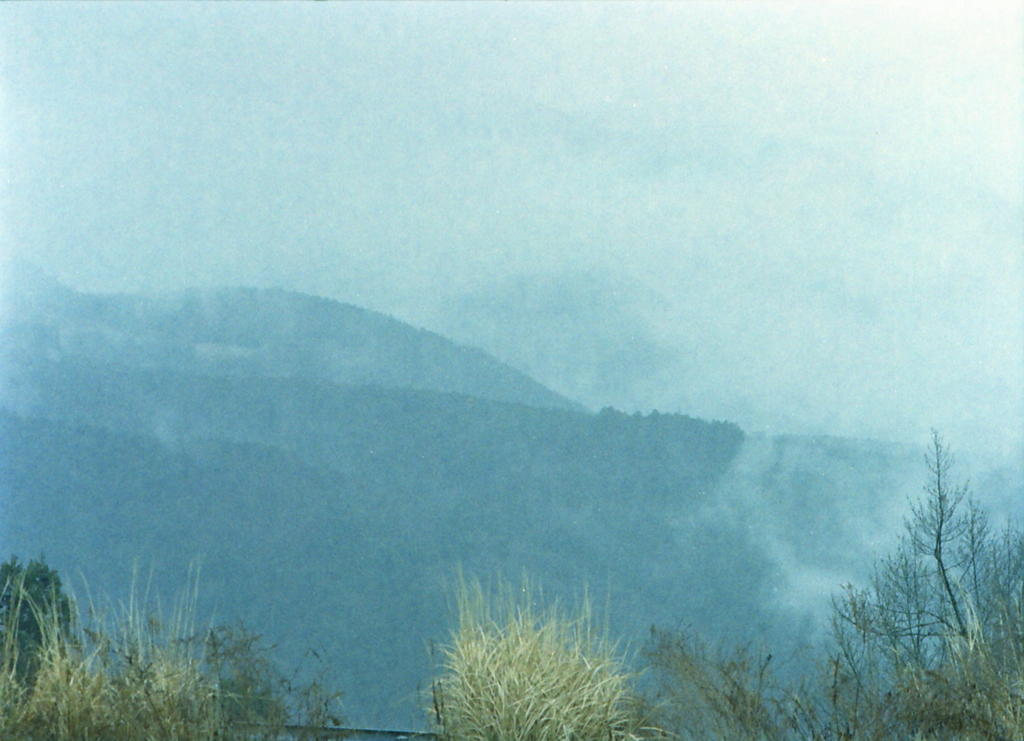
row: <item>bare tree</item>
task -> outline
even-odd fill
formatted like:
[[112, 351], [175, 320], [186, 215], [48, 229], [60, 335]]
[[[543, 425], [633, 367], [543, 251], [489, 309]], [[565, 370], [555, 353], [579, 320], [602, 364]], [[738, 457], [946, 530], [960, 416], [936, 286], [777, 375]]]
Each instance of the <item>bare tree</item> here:
[[[943, 612], [934, 616], [946, 629], [953, 629], [964, 638], [968, 633], [964, 615], [962, 582], [954, 586], [953, 569], [961, 573], [967, 564], [977, 561], [981, 542], [976, 539], [985, 532], [972, 527], [972, 517], [962, 511], [965, 499], [968, 495], [968, 484], [955, 482], [950, 473], [955, 460], [937, 432], [932, 430], [931, 448], [925, 459], [930, 476], [924, 488], [927, 496], [912, 506], [912, 516], [906, 526], [915, 554], [934, 558], [934, 572], [941, 586]], [[951, 550], [962, 549], [966, 545], [974, 545], [975, 551], [968, 548], [959, 561], [952, 564], [949, 559]], [[972, 500], [969, 507], [970, 512], [978, 513], [978, 509]], [[972, 535], [975, 544], [964, 543]], [[953, 623], [950, 623], [947, 612], [952, 613]]]

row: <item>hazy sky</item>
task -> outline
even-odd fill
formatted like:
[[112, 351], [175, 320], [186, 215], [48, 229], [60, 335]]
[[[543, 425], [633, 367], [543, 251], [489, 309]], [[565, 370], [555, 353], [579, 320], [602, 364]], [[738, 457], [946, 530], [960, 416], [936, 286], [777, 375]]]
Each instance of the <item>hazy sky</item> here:
[[0, 241], [4, 254], [25, 257], [81, 290], [132, 291], [195, 285], [278, 285], [367, 306], [486, 349], [594, 408], [657, 409], [736, 421], [749, 430], [816, 432], [922, 442], [935, 425], [955, 447], [1020, 461], [1024, 426], [1024, 3], [738, 3], [231, 3], [0, 3]]

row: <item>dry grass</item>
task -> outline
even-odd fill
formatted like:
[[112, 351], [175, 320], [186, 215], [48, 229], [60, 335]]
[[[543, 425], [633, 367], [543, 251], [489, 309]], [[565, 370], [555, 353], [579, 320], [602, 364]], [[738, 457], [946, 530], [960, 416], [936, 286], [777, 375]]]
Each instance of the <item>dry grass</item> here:
[[[1024, 740], [1024, 600], [1016, 598], [983, 628], [968, 606], [968, 634], [949, 633], [941, 661], [927, 665], [887, 654], [868, 621], [857, 622], [798, 687], [783, 687], [772, 674], [770, 655], [746, 650], [712, 653], [693, 636], [655, 633], [647, 657], [662, 685], [656, 724], [632, 689], [634, 679], [604, 631], [595, 627], [588, 601], [570, 614], [553, 607], [535, 611], [532, 591], [499, 585], [496, 595], [460, 580], [457, 628], [442, 655], [441, 674], [433, 684], [432, 717], [442, 741], [629, 741], [657, 734], [689, 741], [1016, 741]], [[92, 609], [88, 626], [71, 621], [17, 589], [9, 624], [17, 625], [20, 611], [32, 610], [41, 626], [41, 642], [31, 662], [19, 661], [17, 635], [11, 630], [0, 633], [0, 738], [21, 741], [208, 741], [231, 738], [230, 721], [255, 722], [267, 738], [276, 738], [286, 720], [285, 702], [276, 690], [284, 681], [243, 627], [197, 633], [194, 622], [196, 595], [194, 587], [165, 624], [146, 599], [131, 598], [128, 605], [100, 616]], [[331, 711], [338, 694], [326, 692], [318, 679], [299, 694], [299, 709], [310, 723], [339, 722]]]
[[[684, 634], [655, 633], [646, 655], [660, 683], [658, 724], [676, 738], [688, 741], [1016, 741], [1024, 740], [1024, 615], [1017, 601], [986, 634], [975, 619], [967, 636], [949, 634], [945, 661], [926, 667], [912, 661], [891, 662], [876, 654], [832, 651], [819, 668], [810, 668], [798, 686], [784, 686], [769, 672], [768, 654], [758, 655], [742, 649], [712, 653], [695, 637]], [[857, 643], [869, 644], [870, 636], [855, 637]]]
[[497, 599], [492, 599], [477, 582], [469, 586], [461, 579], [458, 597], [458, 629], [453, 633], [451, 645], [444, 649], [442, 675], [433, 683], [433, 718], [439, 735], [446, 741], [595, 741], [637, 738], [643, 730], [636, 698], [630, 688], [631, 676], [602, 631], [595, 629], [587, 600], [572, 618], [564, 615], [554, 607], [535, 614], [529, 587], [514, 591], [506, 586], [499, 586]]
[[13, 670], [17, 663], [17, 642], [11, 632], [5, 633], [0, 664], [4, 670], [0, 685], [0, 729], [5, 737], [28, 741], [135, 741], [154, 739], [162, 741], [205, 741], [213, 738], [222, 727], [216, 685], [201, 673], [202, 651], [193, 639], [194, 598], [180, 602], [169, 625], [164, 626], [158, 614], [134, 598], [110, 620], [96, 618], [92, 626], [62, 624], [57, 612], [35, 603], [19, 588], [14, 610], [33, 609], [42, 629], [42, 641], [36, 657], [36, 669], [31, 679], [21, 677]]
[[[21, 681], [17, 670], [18, 662], [18, 637], [15, 631], [8, 630], [3, 632], [0, 648], [0, 738], [14, 738], [17, 728], [21, 725], [26, 693], [26, 689]], [[25, 607], [24, 599], [16, 597], [10, 607], [12, 613], [11, 620], [12, 624], [18, 624], [20, 613]], [[20, 588], [16, 595], [22, 595]]]

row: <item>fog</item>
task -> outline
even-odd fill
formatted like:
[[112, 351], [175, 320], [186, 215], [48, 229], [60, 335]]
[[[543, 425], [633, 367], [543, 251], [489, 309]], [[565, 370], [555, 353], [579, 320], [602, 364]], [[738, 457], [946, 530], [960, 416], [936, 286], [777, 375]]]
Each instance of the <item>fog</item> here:
[[593, 409], [653, 410], [734, 421], [749, 431], [821, 433], [923, 444], [934, 426], [974, 465], [1020, 464], [1024, 447], [1024, 7], [1018, 2], [972, 4], [734, 3], [602, 4], [485, 3], [113, 4], [4, 3], [0, 8], [0, 238], [4, 256], [27, 259], [78, 290], [118, 292], [215, 285], [279, 286], [355, 303], [479, 347]]

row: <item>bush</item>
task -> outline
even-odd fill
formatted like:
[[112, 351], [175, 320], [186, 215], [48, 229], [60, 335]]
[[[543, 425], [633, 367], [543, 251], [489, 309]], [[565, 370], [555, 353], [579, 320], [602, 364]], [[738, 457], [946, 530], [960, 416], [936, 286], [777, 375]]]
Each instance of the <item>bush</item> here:
[[638, 702], [630, 688], [631, 676], [603, 634], [594, 628], [587, 600], [574, 618], [565, 616], [553, 607], [535, 615], [528, 585], [515, 596], [510, 588], [499, 584], [497, 605], [477, 582], [469, 586], [461, 581], [458, 597], [458, 629], [453, 633], [451, 645], [444, 649], [442, 674], [432, 685], [432, 720], [443, 741], [593, 741], [637, 738], [643, 731]]
[[[983, 636], [978, 622], [968, 623], [969, 635], [965, 638], [958, 636], [951, 638], [949, 649], [950, 659], [937, 669], [924, 670], [919, 667], [911, 667], [903, 673], [897, 685], [899, 724], [927, 738], [1020, 741], [1024, 736], [1024, 652], [1019, 644], [1009, 652], [1001, 650]], [[1014, 618], [1018, 627], [1024, 624], [1019, 612]]]
[[696, 635], [685, 632], [664, 632], [652, 628], [651, 638], [643, 653], [659, 681], [657, 699], [652, 703], [658, 714], [658, 726], [671, 730], [673, 736], [691, 741], [757, 741], [783, 739], [786, 735], [783, 707], [787, 696], [771, 670], [772, 654], [765, 652], [756, 652], [747, 647], [713, 651]]
[[271, 648], [261, 646], [262, 637], [248, 630], [243, 623], [232, 626], [222, 625], [212, 629], [206, 635], [206, 662], [211, 675], [217, 679], [220, 695], [220, 704], [224, 719], [228, 723], [264, 724], [276, 727], [283, 726], [287, 720], [287, 709], [282, 694], [288, 682], [269, 658]]

